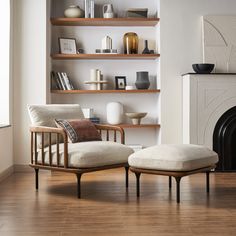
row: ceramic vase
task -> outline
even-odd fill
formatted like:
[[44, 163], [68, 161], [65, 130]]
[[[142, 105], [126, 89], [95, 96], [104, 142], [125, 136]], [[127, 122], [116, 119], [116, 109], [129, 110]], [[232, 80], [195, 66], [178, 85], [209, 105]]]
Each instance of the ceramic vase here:
[[147, 71], [141, 71], [136, 73], [137, 75], [137, 76], [135, 84], [138, 90], [139, 89], [148, 89], [150, 87], [149, 74]]
[[68, 18], [83, 18], [84, 16], [84, 12], [79, 6], [73, 5], [72, 6], [68, 6], [70, 7], [68, 8], [64, 11], [64, 16]]
[[117, 102], [112, 102], [107, 104], [107, 122], [110, 124], [114, 125], [121, 124], [123, 119], [123, 105], [121, 103]]

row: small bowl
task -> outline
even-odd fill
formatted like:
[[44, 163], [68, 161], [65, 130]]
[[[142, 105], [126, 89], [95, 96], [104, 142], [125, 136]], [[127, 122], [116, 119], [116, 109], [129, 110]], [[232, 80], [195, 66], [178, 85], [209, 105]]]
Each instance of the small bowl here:
[[126, 113], [126, 116], [130, 118], [131, 119], [133, 124], [136, 125], [140, 125], [141, 121], [141, 119], [145, 117], [147, 114], [147, 113], [129, 112], [131, 113]]
[[215, 65], [213, 64], [201, 63], [199, 64], [193, 64], [192, 67], [194, 71], [198, 74], [210, 74], [213, 70]]

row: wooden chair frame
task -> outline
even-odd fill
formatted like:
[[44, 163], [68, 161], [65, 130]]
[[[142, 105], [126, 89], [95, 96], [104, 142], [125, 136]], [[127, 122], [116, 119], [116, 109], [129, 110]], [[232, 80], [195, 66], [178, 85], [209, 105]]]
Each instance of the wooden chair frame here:
[[[30, 127], [31, 139], [31, 161], [30, 166], [35, 169], [35, 186], [37, 191], [39, 187], [39, 169], [44, 169], [54, 171], [59, 171], [71, 173], [75, 174], [77, 177], [77, 194], [78, 198], [81, 198], [81, 176], [85, 173], [108, 169], [124, 167], [125, 169], [126, 184], [126, 188], [128, 188], [128, 175], [129, 167], [128, 162], [111, 165], [107, 165], [98, 167], [86, 168], [74, 168], [68, 167], [68, 138], [66, 132], [61, 128], [55, 128], [39, 126]], [[113, 141], [117, 142], [118, 133], [120, 136], [120, 143], [125, 145], [125, 133], [123, 128], [116, 126], [95, 124], [96, 127], [102, 136], [105, 131], [106, 141], [109, 141], [111, 137], [110, 133], [113, 132]], [[52, 157], [52, 140], [52, 135], [56, 135], [56, 145], [57, 161], [57, 165], [53, 164]], [[48, 147], [49, 153], [49, 164], [45, 163], [44, 149], [45, 137], [47, 134], [49, 138], [49, 143]], [[62, 136], [63, 140], [64, 166], [60, 166], [60, 136]], [[37, 139], [38, 135], [41, 135], [41, 141], [42, 145], [41, 154], [41, 162], [38, 161], [38, 144]]]
[[172, 186], [172, 177], [174, 177], [176, 181], [176, 199], [177, 203], [180, 203], [180, 182], [182, 177], [187, 176], [198, 173], [206, 173], [206, 190], [208, 194], [210, 190], [210, 173], [214, 168], [215, 170], [216, 165], [212, 165], [214, 166], [210, 166], [202, 168], [189, 171], [166, 171], [158, 170], [144, 169], [132, 167], [130, 167], [130, 170], [135, 173], [136, 177], [136, 193], [137, 197], [140, 197], [140, 179], [141, 173], [151, 174], [156, 175], [160, 175], [169, 176], [169, 187], [171, 190]]

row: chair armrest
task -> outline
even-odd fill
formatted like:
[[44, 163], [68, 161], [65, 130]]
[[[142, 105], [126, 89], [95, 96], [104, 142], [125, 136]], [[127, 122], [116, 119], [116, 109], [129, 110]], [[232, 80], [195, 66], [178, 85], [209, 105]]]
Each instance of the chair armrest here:
[[35, 163], [38, 164], [38, 160], [37, 155], [38, 157], [37, 144], [37, 138], [40, 134], [41, 135], [42, 149], [41, 154], [42, 152], [42, 165], [45, 165], [44, 150], [45, 135], [48, 135], [49, 159], [49, 165], [52, 166], [52, 144], [53, 146], [52, 139], [52, 134], [56, 134], [56, 141], [57, 149], [56, 147], [57, 157], [57, 165], [59, 168], [60, 156], [59, 143], [59, 138], [60, 134], [63, 138], [64, 147], [63, 145], [64, 161], [64, 167], [67, 168], [68, 166], [68, 138], [66, 132], [61, 128], [57, 128], [41, 126], [32, 126], [30, 127], [31, 137], [31, 164]]
[[102, 130], [105, 131], [103, 130], [107, 131], [106, 134], [107, 142], [109, 139], [109, 131], [114, 131], [114, 140], [116, 143], [116, 132], [119, 132], [120, 134], [120, 139], [122, 144], [125, 144], [125, 133], [124, 129], [118, 126], [112, 125], [96, 124], [95, 123], [95, 127], [99, 130], [100, 130], [100, 134]]

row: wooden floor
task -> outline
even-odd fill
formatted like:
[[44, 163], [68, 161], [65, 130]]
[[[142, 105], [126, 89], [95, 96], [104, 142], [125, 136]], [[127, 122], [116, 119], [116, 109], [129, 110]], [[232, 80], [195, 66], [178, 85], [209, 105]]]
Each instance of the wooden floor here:
[[200, 235], [217, 236], [236, 235], [236, 173], [217, 173], [211, 175], [211, 193], [208, 198], [205, 191], [205, 175], [201, 174], [184, 178], [181, 185], [181, 202], [178, 206], [175, 201], [175, 185], [170, 193], [168, 190], [168, 177], [141, 175], [141, 198], [137, 200], [135, 194], [135, 180], [134, 175], [130, 173], [130, 188], [126, 192], [124, 181], [124, 169], [119, 169], [87, 174], [82, 177], [82, 199], [76, 199], [76, 180], [74, 175], [41, 172], [40, 179], [40, 188], [37, 193], [34, 189], [34, 173], [15, 174], [0, 184], [0, 236], [43, 236], [48, 235], [52, 236], [87, 235], [127, 235], [132, 236], [136, 235], [181, 236]]

